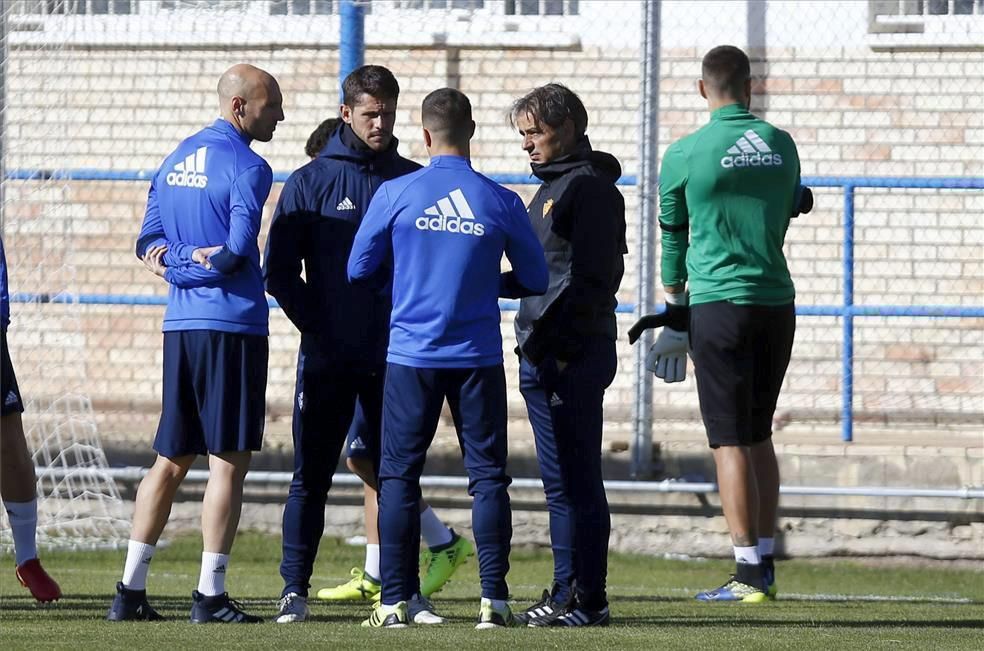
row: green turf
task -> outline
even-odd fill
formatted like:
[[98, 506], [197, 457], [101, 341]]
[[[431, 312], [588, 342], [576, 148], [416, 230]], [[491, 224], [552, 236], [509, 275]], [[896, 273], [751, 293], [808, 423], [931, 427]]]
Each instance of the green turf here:
[[[369, 612], [365, 604], [327, 604], [312, 600], [313, 622], [292, 625], [196, 626], [186, 623], [192, 590], [198, 581], [199, 540], [188, 536], [157, 553], [150, 580], [152, 602], [170, 622], [108, 624], [103, 619], [123, 563], [123, 552], [51, 553], [43, 560], [62, 586], [65, 596], [57, 605], [38, 608], [6, 569], [0, 577], [0, 649], [124, 649], [147, 648], [195, 649], [422, 649], [738, 649], [765, 648], [827, 649], [868, 648], [982, 648], [984, 620], [984, 573], [935, 567], [904, 568], [869, 567], [845, 560], [784, 562], [779, 567], [780, 601], [764, 604], [701, 604], [692, 600], [693, 591], [722, 584], [730, 568], [726, 561], [693, 562], [657, 560], [642, 556], [616, 555], [611, 559], [609, 580], [613, 625], [608, 629], [474, 631], [478, 600], [476, 562], [470, 561], [434, 600], [437, 610], [452, 621], [441, 627], [416, 626], [403, 631], [367, 630], [357, 625]], [[229, 588], [232, 596], [247, 603], [249, 611], [272, 618], [280, 588], [278, 538], [244, 533], [237, 542], [232, 561]], [[515, 552], [511, 558], [510, 587], [520, 605], [534, 598], [550, 578], [551, 562], [546, 552]], [[325, 539], [313, 581], [315, 589], [347, 580], [349, 569], [362, 562], [362, 550]]]

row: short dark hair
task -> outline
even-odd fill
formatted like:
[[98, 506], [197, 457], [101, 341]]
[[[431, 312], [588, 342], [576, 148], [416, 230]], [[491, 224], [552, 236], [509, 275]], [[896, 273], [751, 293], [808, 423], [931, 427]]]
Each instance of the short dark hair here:
[[316, 158], [326, 144], [328, 140], [342, 122], [341, 119], [336, 117], [327, 119], [320, 123], [318, 127], [311, 133], [305, 145], [305, 153], [311, 158]]
[[740, 49], [734, 46], [722, 45], [711, 49], [704, 57], [702, 63], [702, 76], [705, 86], [709, 86], [719, 94], [725, 95], [738, 99], [744, 94], [744, 86], [751, 77], [750, 61], [747, 55]]
[[356, 69], [346, 76], [342, 84], [343, 102], [346, 106], [355, 106], [363, 95], [369, 95], [376, 98], [398, 100], [400, 90], [398, 82], [390, 70], [382, 66], [374, 65], [365, 65]]
[[428, 94], [422, 102], [421, 111], [421, 118], [423, 126], [443, 141], [447, 143], [459, 143], [467, 141], [472, 135], [472, 108], [469, 98], [463, 93], [453, 88], [441, 88]]
[[552, 83], [536, 88], [514, 102], [510, 114], [510, 124], [515, 127], [515, 118], [522, 114], [529, 114], [535, 124], [542, 122], [553, 128], [561, 127], [567, 119], [572, 120], [576, 137], [583, 137], [588, 125], [588, 117], [586, 109], [577, 94], [564, 85], [557, 83]]

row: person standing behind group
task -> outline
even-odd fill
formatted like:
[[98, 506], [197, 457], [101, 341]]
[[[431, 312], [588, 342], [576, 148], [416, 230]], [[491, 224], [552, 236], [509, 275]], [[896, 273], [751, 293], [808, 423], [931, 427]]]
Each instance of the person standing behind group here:
[[610, 623], [606, 586], [610, 515], [602, 477], [603, 396], [616, 372], [616, 296], [624, 271], [623, 257], [626, 253], [624, 199], [615, 184], [622, 169], [611, 154], [593, 150], [586, 134], [588, 115], [578, 95], [561, 84], [549, 84], [532, 90], [513, 104], [510, 117], [529, 156], [533, 173], [542, 183], [528, 208], [529, 218], [550, 263], [550, 288], [545, 295], [522, 298], [515, 324], [520, 359], [520, 389], [529, 411], [548, 508], [554, 564], [553, 587], [517, 618], [531, 626], [596, 626]]
[[243, 483], [253, 451], [261, 449], [265, 415], [265, 395], [268, 359], [268, 306], [263, 289], [257, 240], [263, 207], [272, 186], [272, 169], [250, 146], [251, 140], [271, 141], [277, 123], [284, 119], [280, 86], [270, 74], [244, 63], [228, 69], [218, 82], [221, 118], [181, 143], [152, 178], [144, 220], [135, 251], [149, 269], [171, 284], [163, 323], [164, 345], [162, 413], [154, 447], [159, 456], [137, 490], [133, 526], [122, 577], [106, 619], [113, 621], [162, 619], [146, 600], [146, 578], [155, 547], [168, 520], [175, 493], [197, 455], [208, 455], [209, 475], [202, 506], [203, 557], [198, 587], [192, 594], [191, 623], [245, 623], [261, 621], [228, 597], [225, 587], [229, 558], [241, 514]]
[[772, 417], [791, 354], [795, 328], [794, 289], [782, 247], [790, 219], [812, 207], [812, 193], [800, 185], [800, 166], [796, 146], [789, 134], [750, 114], [751, 86], [750, 63], [744, 52], [733, 46], [718, 46], [704, 56], [699, 91], [709, 104], [711, 122], [670, 146], [664, 155], [660, 177], [661, 274], [666, 296], [668, 325], [662, 330], [650, 354], [650, 369], [667, 381], [684, 380], [688, 342], [694, 363], [701, 414], [715, 462], [722, 506], [732, 538], [736, 572], [721, 588], [699, 592], [697, 600], [759, 602], [776, 595], [773, 546], [779, 491], [779, 472], [772, 441]]
[[[379, 547], [376, 543], [376, 486], [385, 359], [391, 304], [389, 278], [374, 285], [352, 286], [346, 275], [346, 266], [357, 229], [372, 197], [382, 183], [421, 168], [418, 164], [400, 156], [393, 132], [400, 85], [387, 68], [367, 64], [350, 73], [342, 83], [341, 123], [312, 161], [292, 173], [283, 187], [271, 225], [264, 263], [266, 287], [301, 334], [293, 414], [294, 474], [283, 516], [283, 556], [280, 570], [284, 585], [275, 622], [288, 623], [304, 621], [310, 612], [307, 602], [313, 568], [324, 529], [325, 504], [340, 453], [348, 438], [348, 465], [366, 484], [365, 510], [368, 541], [364, 569], [353, 569], [353, 579], [339, 587], [321, 590], [317, 596], [330, 600], [373, 599], [379, 592]], [[427, 506], [419, 516], [425, 522], [432, 553], [451, 560], [443, 565], [442, 585], [471, 552], [471, 544], [446, 527]]]
[[[418, 599], [417, 555], [420, 533], [417, 511], [420, 497], [419, 478], [446, 398], [459, 425], [458, 434], [473, 500], [472, 523], [478, 553], [482, 595], [477, 629], [513, 625], [506, 582], [512, 529], [506, 469], [506, 396], [498, 301], [499, 294], [524, 295], [541, 293], [547, 289], [547, 271], [543, 253], [518, 196], [474, 171], [470, 163], [470, 141], [475, 129], [468, 97], [456, 90], [445, 88], [430, 92], [421, 105], [424, 140], [431, 158], [428, 168], [383, 184], [373, 199], [353, 246], [347, 270], [353, 282], [375, 282], [388, 260], [392, 260], [393, 302], [385, 386], [379, 509], [382, 581], [381, 603], [363, 626], [404, 627], [409, 623], [408, 602]], [[503, 253], [511, 262], [513, 271], [499, 275]]]
[[305, 154], [311, 159], [316, 159], [331, 137], [342, 123], [341, 117], [324, 119], [309, 136], [305, 144]]

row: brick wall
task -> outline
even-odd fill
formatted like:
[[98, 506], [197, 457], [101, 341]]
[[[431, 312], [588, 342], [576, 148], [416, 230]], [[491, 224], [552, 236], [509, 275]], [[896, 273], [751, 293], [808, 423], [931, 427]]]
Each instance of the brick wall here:
[[[88, 48], [38, 53], [14, 49], [8, 62], [6, 168], [154, 169], [175, 143], [215, 117], [214, 85], [218, 74], [230, 64], [244, 59], [272, 71], [282, 83], [287, 118], [272, 143], [256, 145], [277, 172], [287, 172], [304, 162], [303, 145], [311, 129], [336, 110], [337, 57], [330, 49], [200, 50], [169, 51]], [[758, 79], [754, 108], [768, 119], [790, 130], [799, 145], [804, 176], [981, 176], [984, 171], [982, 106], [984, 85], [979, 52], [873, 52], [864, 48], [775, 48], [753, 52]], [[456, 85], [472, 97], [478, 129], [474, 149], [475, 166], [486, 172], [526, 172], [525, 157], [506, 119], [508, 103], [534, 85], [558, 79], [578, 90], [589, 109], [593, 144], [618, 156], [627, 175], [637, 173], [640, 110], [638, 50], [589, 47], [579, 51], [463, 49], [369, 49], [365, 60], [391, 66], [403, 88], [397, 128], [404, 154], [425, 161], [418, 125], [420, 99], [436, 86]], [[65, 284], [79, 294], [164, 295], [165, 286], [143, 270], [131, 253], [142, 215], [147, 183], [118, 181], [8, 182], [4, 233], [13, 291], [50, 291]], [[981, 191], [857, 190], [856, 291], [858, 304], [982, 305], [983, 198]], [[11, 344], [25, 394], [56, 392], [73, 381], [30, 370], [41, 349], [57, 349], [86, 371], [84, 389], [104, 413], [119, 413], [102, 427], [111, 437], [131, 432], [134, 414], [154, 412], [160, 393], [160, 306], [43, 307], [15, 305]], [[856, 319], [855, 407], [868, 419], [982, 420], [984, 337], [979, 319]], [[816, 211], [792, 223], [786, 245], [801, 305], [832, 305], [840, 302], [843, 199], [839, 190], [818, 190]], [[800, 418], [832, 419], [839, 407], [841, 323], [831, 317], [802, 317], [781, 410]], [[659, 149], [703, 124], [707, 115], [694, 89], [701, 51], [678, 47], [661, 52]], [[297, 336], [277, 310], [271, 318], [271, 363], [268, 399], [275, 413], [284, 413], [291, 400]], [[620, 372], [607, 398], [613, 427], [628, 427], [633, 395], [633, 350], [619, 342]], [[692, 379], [680, 385], [656, 387], [656, 415], [693, 419], [697, 409]], [[630, 247], [620, 299], [631, 303], [636, 295], [638, 200], [636, 188], [626, 186]], [[507, 355], [511, 409], [522, 414], [513, 356]], [[512, 349], [511, 313], [502, 318], [506, 350]], [[264, 216], [263, 238], [279, 187], [275, 187]], [[528, 199], [532, 186], [515, 188]], [[632, 319], [619, 317], [623, 333]], [[64, 278], [63, 263], [75, 274]]]

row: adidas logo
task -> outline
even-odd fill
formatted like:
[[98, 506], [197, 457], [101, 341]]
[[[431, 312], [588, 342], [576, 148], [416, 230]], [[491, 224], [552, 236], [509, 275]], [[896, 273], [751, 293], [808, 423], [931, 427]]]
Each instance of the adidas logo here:
[[466, 234], [481, 237], [485, 232], [485, 226], [477, 222], [473, 213], [461, 190], [455, 188], [448, 196], [441, 199], [434, 205], [424, 210], [426, 216], [419, 217], [415, 222], [416, 228], [423, 231], [431, 231]]
[[10, 406], [17, 403], [19, 400], [19, 396], [14, 390], [10, 390], [5, 397], [4, 406]]
[[352, 441], [349, 447], [352, 450], [362, 450], [366, 449], [364, 443], [358, 435]]
[[244, 617], [243, 613], [234, 610], [227, 607], [224, 607], [213, 614], [211, 618], [225, 622], [233, 622], [231, 621], [239, 622], [243, 621]]
[[357, 210], [357, 208], [353, 201], [346, 196], [341, 202], [336, 205], [336, 210], [341, 211]]
[[554, 393], [550, 400], [550, 407], [556, 407], [564, 405], [563, 401], [558, 394]]
[[187, 156], [184, 161], [175, 165], [173, 171], [167, 174], [165, 179], [167, 184], [171, 186], [203, 189], [207, 186], [208, 178], [205, 174], [206, 154], [208, 148], [203, 146], [197, 149], [195, 153]]
[[218, 566], [214, 568], [213, 573], [218, 574], [225, 574], [226, 572], [226, 565], [223, 564]]
[[753, 130], [749, 129], [737, 140], [735, 144], [727, 150], [727, 155], [720, 160], [721, 166], [727, 169], [738, 167], [776, 166], [781, 166], [783, 162], [780, 154], [774, 153], [764, 140], [757, 134]]

